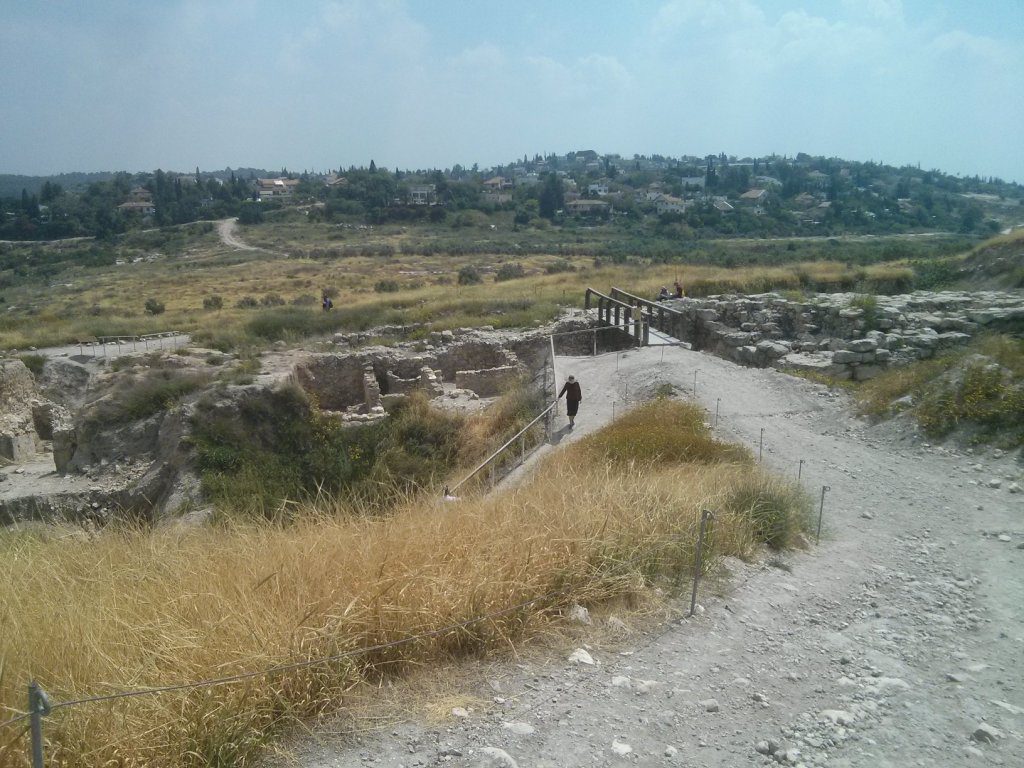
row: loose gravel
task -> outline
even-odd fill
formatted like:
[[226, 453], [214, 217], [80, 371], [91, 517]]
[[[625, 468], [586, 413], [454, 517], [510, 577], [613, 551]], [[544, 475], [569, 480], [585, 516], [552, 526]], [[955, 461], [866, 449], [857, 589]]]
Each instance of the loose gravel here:
[[[1024, 765], [1024, 494], [1020, 494], [1021, 465], [1014, 456], [980, 449], [969, 453], [927, 443], [896, 425], [870, 426], [853, 416], [847, 395], [770, 370], [742, 368], [723, 360], [680, 349], [648, 348], [623, 354], [560, 360], [560, 371], [578, 376], [585, 394], [575, 431], [559, 430], [556, 442], [577, 440], [666, 381], [690, 397], [697, 370], [697, 396], [712, 420], [719, 406], [718, 433], [758, 451], [763, 427], [765, 465], [795, 478], [802, 458], [802, 483], [816, 499], [827, 484], [821, 545], [756, 563], [725, 562], [729, 588], [720, 597], [701, 596], [702, 611], [687, 620], [682, 598], [674, 618], [612, 646], [595, 641], [568, 654], [554, 649], [492, 667], [491, 678], [470, 694], [488, 706], [468, 707], [440, 726], [412, 721], [354, 737], [316, 734], [294, 752], [289, 764], [313, 768], [332, 766], [493, 766], [529, 768], [591, 766], [772, 766], [903, 768], [907, 766]], [[615, 622], [620, 620], [594, 618], [595, 631]], [[528, 482], [529, 466], [509, 481]]]

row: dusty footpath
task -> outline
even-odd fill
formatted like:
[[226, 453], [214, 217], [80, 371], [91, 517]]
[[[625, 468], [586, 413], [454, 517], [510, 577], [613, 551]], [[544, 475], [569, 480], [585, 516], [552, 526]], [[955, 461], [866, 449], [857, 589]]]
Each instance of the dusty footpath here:
[[755, 453], [764, 428], [764, 464], [795, 477], [802, 458], [804, 485], [816, 499], [828, 484], [821, 546], [784, 556], [784, 562], [726, 563], [728, 587], [717, 597], [702, 594], [703, 613], [685, 620], [683, 598], [675, 617], [613, 646], [593, 640], [587, 650], [594, 664], [573, 661], [561, 649], [491, 664], [472, 693], [482, 705], [459, 711], [442, 724], [405, 722], [352, 737], [321, 731], [301, 746], [287, 763], [312, 768], [367, 765], [398, 766], [751, 766], [776, 764], [841, 767], [1024, 765], [1024, 493], [1014, 492], [1023, 470], [1017, 459], [984, 448], [972, 453], [928, 445], [891, 427], [871, 427], [852, 415], [846, 396], [773, 371], [744, 368], [693, 351], [654, 348], [596, 358], [559, 358], [560, 376], [575, 372], [585, 392], [576, 431], [557, 433], [562, 442], [586, 433], [663, 381], [691, 396], [697, 369], [697, 398], [713, 416], [720, 406], [719, 435], [749, 445]]

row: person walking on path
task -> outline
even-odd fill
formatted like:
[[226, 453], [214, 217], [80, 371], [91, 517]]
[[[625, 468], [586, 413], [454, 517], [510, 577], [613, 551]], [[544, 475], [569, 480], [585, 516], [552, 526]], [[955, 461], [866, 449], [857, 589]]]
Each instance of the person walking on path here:
[[580, 384], [576, 381], [575, 377], [569, 375], [558, 396], [560, 398], [565, 394], [567, 403], [567, 412], [570, 428], [574, 427], [574, 420], [577, 413], [582, 397]]

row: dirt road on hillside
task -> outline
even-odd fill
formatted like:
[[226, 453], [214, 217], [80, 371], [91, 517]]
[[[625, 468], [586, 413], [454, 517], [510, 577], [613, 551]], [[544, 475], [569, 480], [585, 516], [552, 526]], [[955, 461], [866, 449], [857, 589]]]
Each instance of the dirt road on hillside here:
[[259, 249], [246, 243], [238, 238], [237, 233], [238, 218], [236, 217], [217, 221], [217, 228], [218, 234], [222, 242], [227, 246], [237, 250], [252, 251], [260, 250]]
[[651, 349], [559, 361], [560, 375], [576, 374], [585, 394], [575, 431], [560, 430], [555, 440], [572, 441], [602, 424], [629, 401], [645, 397], [660, 381], [691, 394], [697, 369], [697, 398], [713, 416], [720, 397], [719, 435], [748, 445], [757, 455], [760, 430], [764, 427], [764, 464], [795, 477], [802, 458], [804, 484], [815, 497], [828, 484], [822, 545], [771, 565], [727, 561], [732, 588], [719, 597], [701, 596], [705, 611], [694, 618], [667, 621], [655, 632], [629, 640], [627, 651], [592, 642], [593, 665], [571, 663], [561, 651], [545, 651], [542, 658], [492, 663], [473, 695], [486, 703], [440, 727], [412, 722], [348, 738], [322, 732], [305, 744], [287, 764], [313, 768], [332, 766], [519, 766], [523, 768], [627, 765], [720, 768], [777, 764], [850, 768], [1024, 764], [1024, 495], [1008, 491], [1022, 472], [1015, 460], [990, 453], [968, 455], [914, 442], [886, 427], [870, 428], [852, 416], [846, 397], [773, 371], [742, 368], [719, 359], [679, 349]]

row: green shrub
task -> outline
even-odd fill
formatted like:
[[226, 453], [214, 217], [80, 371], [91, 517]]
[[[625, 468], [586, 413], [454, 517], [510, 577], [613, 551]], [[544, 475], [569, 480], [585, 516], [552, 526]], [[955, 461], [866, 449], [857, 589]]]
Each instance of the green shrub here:
[[257, 224], [263, 222], [263, 211], [259, 202], [248, 201], [241, 204], [238, 219], [241, 224]]
[[459, 285], [470, 285], [479, 284], [483, 282], [482, 276], [477, 268], [471, 265], [466, 265], [459, 270], [457, 281]]
[[1007, 336], [993, 335], [977, 338], [968, 346], [948, 351], [938, 357], [895, 368], [861, 386], [857, 393], [860, 412], [876, 417], [885, 417], [893, 412], [893, 402], [909, 395], [912, 399], [911, 411], [926, 434], [934, 438], [944, 437], [961, 428], [976, 442], [996, 442], [1011, 446], [1024, 445], [1024, 341]]
[[[546, 274], [556, 274], [576, 271], [576, 267], [570, 262], [564, 259], [560, 259], [552, 263], [545, 265], [545, 270]], [[594, 263], [595, 267], [600, 267], [601, 265], [599, 257], [594, 257]]]
[[154, 298], [150, 298], [145, 301], [144, 308], [147, 313], [151, 315], [158, 315], [164, 313], [165, 309], [165, 305], [161, 302]]
[[271, 307], [282, 306], [286, 304], [286, 301], [279, 295], [274, 293], [263, 295], [260, 301], [261, 306], [266, 307]]
[[930, 290], [951, 286], [958, 281], [960, 274], [960, 268], [957, 263], [947, 260], [916, 260], [911, 262], [911, 266], [914, 272], [914, 287], [919, 289]]
[[259, 307], [259, 300], [252, 296], [245, 296], [236, 301], [236, 307], [242, 309], [250, 309]]
[[862, 319], [865, 325], [864, 331], [876, 330], [878, 326], [878, 307], [877, 296], [870, 294], [863, 294], [854, 297], [850, 302], [850, 307], [861, 309], [863, 313]]
[[203, 309], [210, 311], [215, 311], [223, 308], [223, 298], [218, 295], [213, 295], [203, 298]]
[[143, 378], [124, 381], [109, 399], [101, 400], [86, 412], [81, 424], [82, 436], [94, 435], [107, 428], [145, 419], [169, 409], [186, 396], [200, 389], [209, 383], [210, 377], [205, 374], [183, 373], [177, 369], [164, 368], [148, 372]]
[[458, 453], [461, 418], [432, 408], [423, 397], [412, 397], [397, 406], [390, 418], [367, 426], [343, 427], [338, 420], [316, 413], [300, 388], [285, 388], [245, 400], [234, 414], [219, 412], [209, 403], [200, 403], [193, 424], [193, 439], [205, 490], [221, 508], [276, 517], [285, 500], [313, 500], [320, 492], [332, 495], [343, 492], [373, 506], [385, 506], [410, 490], [438, 482], [453, 466]]
[[18, 356], [28, 369], [37, 377], [41, 375], [46, 358], [44, 355], [27, 353]]
[[377, 282], [374, 287], [375, 292], [380, 293], [394, 293], [399, 291], [400, 289], [399, 283], [393, 279], [384, 279]]
[[751, 473], [737, 480], [730, 490], [723, 504], [724, 509], [742, 516], [751, 522], [754, 539], [764, 543], [775, 550], [794, 546], [800, 533], [807, 528], [809, 513], [808, 501], [797, 487], [768, 478], [758, 473]]
[[510, 280], [524, 277], [526, 273], [521, 263], [505, 263], [498, 269], [495, 275], [495, 281], [498, 282]]

